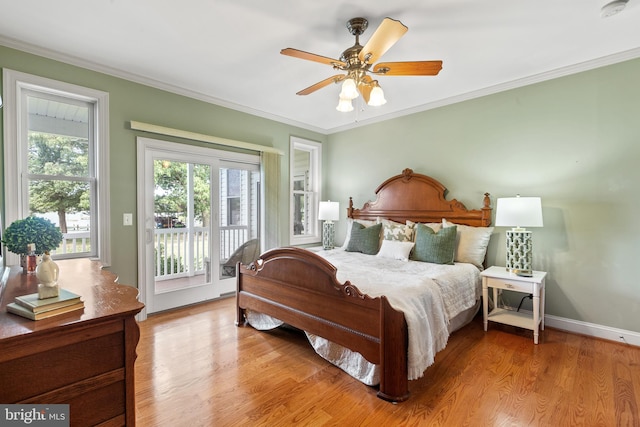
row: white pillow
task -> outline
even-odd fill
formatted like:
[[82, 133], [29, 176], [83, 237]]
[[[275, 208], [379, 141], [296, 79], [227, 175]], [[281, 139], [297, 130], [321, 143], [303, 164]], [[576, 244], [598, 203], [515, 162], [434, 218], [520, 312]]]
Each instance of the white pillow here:
[[352, 225], [354, 221], [359, 223], [367, 227], [372, 226], [370, 225], [374, 225], [378, 222], [375, 220], [355, 220], [351, 218], [347, 218], [347, 227], [345, 239], [341, 249], [346, 249], [347, 247], [350, 239], [352, 227]]
[[389, 240], [383, 240], [382, 245], [379, 251], [376, 256], [381, 257], [395, 259], [403, 261], [408, 261], [409, 255], [415, 244], [414, 242], [399, 241]]
[[[433, 223], [417, 223], [407, 220], [406, 223], [409, 226], [413, 227], [415, 231], [416, 228], [417, 230], [417, 224], [422, 224], [429, 227], [435, 232], [437, 233], [442, 227], [442, 223], [441, 222]], [[415, 239], [415, 232], [414, 234], [414, 241]]]
[[483, 269], [483, 264], [490, 238], [494, 228], [492, 227], [475, 227], [452, 223], [443, 218], [442, 223], [443, 227], [457, 226], [456, 248], [454, 257], [454, 261], [475, 264], [478, 268]]

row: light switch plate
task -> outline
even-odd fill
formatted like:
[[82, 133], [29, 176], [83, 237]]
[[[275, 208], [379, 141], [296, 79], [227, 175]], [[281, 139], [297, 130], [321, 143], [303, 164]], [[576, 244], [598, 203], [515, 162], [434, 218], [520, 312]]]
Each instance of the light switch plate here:
[[123, 216], [123, 225], [126, 226], [133, 226], [132, 213], [124, 213]]

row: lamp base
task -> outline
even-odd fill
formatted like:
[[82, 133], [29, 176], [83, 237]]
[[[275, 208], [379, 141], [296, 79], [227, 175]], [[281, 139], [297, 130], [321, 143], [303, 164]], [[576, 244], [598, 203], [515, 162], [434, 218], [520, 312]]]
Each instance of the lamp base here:
[[322, 241], [323, 249], [326, 250], [334, 249], [334, 223], [328, 220], [323, 223], [323, 228]]
[[525, 277], [533, 277], [533, 271], [531, 270], [527, 270], [511, 269], [507, 268], [506, 270], [518, 276]]
[[506, 232], [506, 270], [519, 276], [530, 277], [533, 275], [532, 264], [532, 232], [522, 229], [516, 229]]

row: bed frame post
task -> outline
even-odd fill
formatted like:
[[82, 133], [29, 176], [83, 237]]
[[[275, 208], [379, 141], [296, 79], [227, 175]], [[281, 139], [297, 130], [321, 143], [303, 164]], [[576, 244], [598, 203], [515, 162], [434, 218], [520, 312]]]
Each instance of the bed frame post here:
[[393, 402], [401, 402], [407, 400], [409, 396], [407, 372], [408, 366], [408, 331], [406, 321], [403, 313], [392, 308], [386, 297], [382, 296], [380, 299], [381, 324], [380, 355], [380, 381], [379, 390], [377, 396], [385, 400]]
[[354, 210], [352, 197], [349, 197], [349, 201], [347, 211], [347, 218], [352, 218], [353, 216], [353, 212]]
[[488, 227], [491, 223], [491, 219], [492, 211], [490, 198], [490, 194], [488, 193], [484, 193], [483, 203], [483, 207], [481, 209], [482, 213], [481, 226]]

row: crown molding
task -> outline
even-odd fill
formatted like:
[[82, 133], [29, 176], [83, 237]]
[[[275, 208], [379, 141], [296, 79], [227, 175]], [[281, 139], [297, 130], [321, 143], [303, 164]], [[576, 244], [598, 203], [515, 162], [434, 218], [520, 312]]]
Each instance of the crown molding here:
[[316, 132], [322, 134], [326, 134], [326, 129], [321, 128], [273, 114], [207, 95], [178, 86], [165, 83], [148, 77], [107, 66], [80, 58], [37, 46], [13, 39], [0, 36], [0, 45], [71, 65], [97, 72], [172, 93], [251, 115]]
[[333, 128], [322, 128], [282, 117], [277, 115], [210, 96], [181, 87], [169, 84], [144, 76], [110, 67], [80, 58], [44, 48], [13, 39], [0, 36], [0, 45], [65, 63], [130, 81], [233, 110], [326, 135], [332, 134], [441, 107], [489, 95], [582, 72], [638, 58], [640, 57], [640, 47], [625, 51], [527, 77], [442, 99], [415, 107]]
[[633, 49], [568, 66], [504, 83], [442, 99], [412, 108], [399, 111], [386, 115], [370, 119], [362, 120], [356, 123], [338, 127], [327, 130], [329, 134], [335, 133], [380, 122], [413, 114], [478, 98], [506, 91], [587, 71], [623, 62], [634, 59], [640, 58], [640, 48]]

